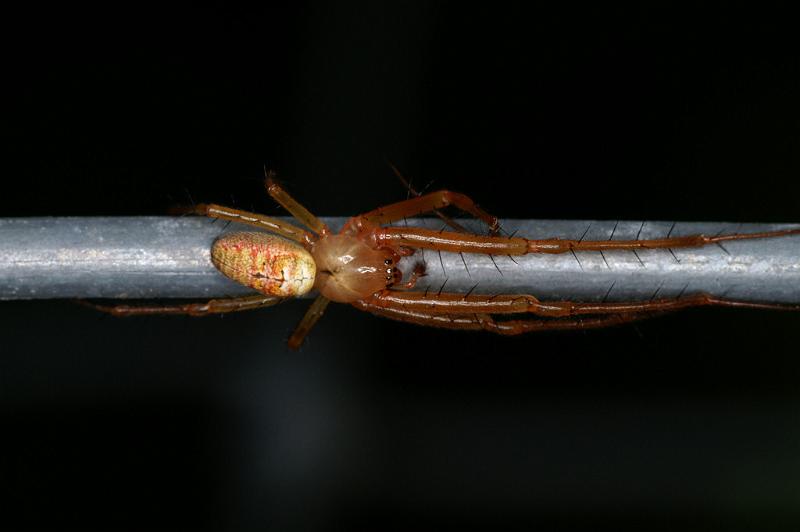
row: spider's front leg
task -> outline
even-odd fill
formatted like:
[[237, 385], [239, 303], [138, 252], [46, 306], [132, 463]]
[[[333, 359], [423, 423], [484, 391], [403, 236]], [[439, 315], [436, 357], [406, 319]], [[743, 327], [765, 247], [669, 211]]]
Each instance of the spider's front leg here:
[[524, 294], [489, 295], [481, 294], [471, 294], [467, 295], [451, 293], [431, 294], [419, 292], [403, 292], [391, 290], [384, 290], [363, 301], [376, 308], [392, 309], [436, 315], [481, 314], [495, 315], [504, 314], [531, 314], [548, 318], [568, 318], [577, 316], [623, 314], [657, 313], [670, 312], [693, 307], [711, 306], [794, 311], [800, 310], [800, 305], [791, 305], [753, 302], [727, 299], [703, 293], [692, 294], [684, 297], [636, 301], [614, 302], [580, 302], [564, 301], [542, 302], [533, 296]]
[[380, 316], [395, 320], [418, 325], [455, 330], [481, 330], [503, 335], [517, 335], [530, 332], [550, 330], [571, 330], [609, 327], [656, 316], [660, 313], [620, 313], [582, 318], [552, 319], [532, 318], [498, 321], [492, 315], [483, 313], [459, 314], [436, 313], [397, 307], [388, 307], [376, 305], [368, 300], [353, 302], [355, 307]]
[[441, 190], [378, 208], [353, 218], [348, 222], [348, 226], [353, 224], [357, 230], [360, 224], [378, 226], [430, 212], [434, 212], [451, 205], [467, 213], [484, 222], [489, 226], [489, 235], [498, 235], [500, 230], [498, 218], [481, 209], [475, 202], [466, 195], [446, 190]]
[[[779, 310], [800, 310], [800, 305], [785, 305], [729, 300], [701, 293], [685, 297], [647, 301], [582, 303], [569, 301], [541, 302], [531, 295], [466, 295], [449, 293], [433, 294], [385, 290], [366, 299], [353, 303], [356, 307], [380, 316], [415, 324], [442, 328], [462, 330], [483, 330], [504, 335], [514, 335], [537, 331], [598, 328], [616, 325], [653, 317], [681, 309], [702, 306], [717, 306]], [[532, 317], [497, 321], [496, 316], [527, 315]]]
[[378, 227], [371, 230], [370, 236], [377, 246], [430, 249], [445, 252], [519, 256], [531, 253], [550, 254], [560, 254], [578, 251], [635, 250], [649, 249], [694, 248], [729, 241], [747, 240], [784, 237], [796, 235], [800, 235], [800, 228], [728, 235], [708, 236], [701, 234], [654, 239], [632, 240], [581, 240], [554, 238], [548, 239], [528, 239], [520, 237], [508, 237], [486, 236], [432, 230], [414, 227]]

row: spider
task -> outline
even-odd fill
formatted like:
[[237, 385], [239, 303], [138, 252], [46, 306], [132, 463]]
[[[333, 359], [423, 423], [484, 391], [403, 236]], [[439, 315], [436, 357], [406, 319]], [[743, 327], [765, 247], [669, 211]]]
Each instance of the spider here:
[[[294, 199], [267, 174], [266, 191], [305, 228], [259, 214], [213, 204], [200, 204], [191, 209], [192, 213], [254, 226], [270, 232], [233, 232], [219, 237], [212, 245], [211, 260], [223, 274], [260, 294], [169, 306], [92, 306], [119, 316], [155, 314], [185, 314], [197, 316], [253, 309], [273, 305], [286, 299], [301, 296], [315, 289], [320, 292], [287, 342], [292, 349], [298, 348], [331, 301], [348, 304], [373, 314], [414, 324], [460, 330], [483, 330], [507, 336], [542, 330], [594, 328], [624, 323], [666, 312], [697, 306], [717, 306], [800, 310], [800, 306], [738, 301], [700, 293], [682, 297], [624, 302], [603, 302], [541, 301], [529, 294], [428, 293], [412, 290], [425, 270], [418, 264], [405, 283], [397, 262], [419, 249], [450, 252], [513, 256], [534, 253], [556, 254], [579, 251], [627, 250], [699, 247], [724, 241], [776, 237], [800, 234], [800, 229], [717, 236], [696, 235], [646, 240], [589, 241], [554, 238], [534, 240], [513, 236], [499, 236], [499, 220], [482, 209], [466, 195], [444, 190], [421, 195], [351, 217], [337, 235]], [[386, 224], [426, 213], [437, 213], [459, 231], [437, 231], [413, 227], [393, 227]], [[488, 237], [467, 232], [438, 211], [452, 205], [488, 225]]]

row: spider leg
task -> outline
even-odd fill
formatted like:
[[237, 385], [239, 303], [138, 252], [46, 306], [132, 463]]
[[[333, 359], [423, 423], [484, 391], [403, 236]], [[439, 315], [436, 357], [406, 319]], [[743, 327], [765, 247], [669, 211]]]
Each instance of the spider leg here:
[[288, 341], [288, 346], [293, 350], [298, 349], [311, 329], [321, 317], [325, 310], [330, 300], [320, 294], [310, 306], [303, 318], [291, 335]]
[[727, 241], [782, 237], [800, 234], [800, 228], [740, 234], [712, 236], [697, 235], [645, 240], [619, 240], [587, 241], [554, 238], [533, 240], [517, 237], [484, 236], [409, 227], [379, 227], [373, 229], [371, 237], [378, 246], [421, 248], [441, 251], [498, 255], [524, 255], [530, 253], [558, 254], [576, 251], [629, 250], [646, 249], [685, 248], [701, 247], [707, 245]]
[[317, 234], [322, 235], [329, 234], [330, 230], [324, 223], [310, 212], [302, 205], [298, 202], [274, 181], [274, 173], [267, 171], [265, 183], [267, 191], [272, 198], [291, 214], [294, 218]]
[[165, 314], [199, 316], [248, 310], [275, 305], [281, 302], [283, 298], [260, 295], [249, 296], [221, 299], [215, 299], [202, 303], [194, 303], [170, 305], [148, 305], [144, 306], [126, 305], [104, 305], [81, 300], [80, 303], [100, 311], [108, 313], [118, 317], [122, 317], [146, 315], [161, 315]]
[[[412, 194], [416, 197], [420, 197], [422, 194], [412, 187], [411, 182], [403, 176], [397, 167], [390, 163], [389, 164], [393, 172], [396, 176], [406, 188], [410, 194]], [[433, 213], [448, 225], [457, 231], [466, 233], [470, 232], [467, 229], [445, 214], [438, 210], [434, 210]]]
[[473, 314], [521, 314], [526, 313], [549, 318], [559, 318], [586, 315], [597, 315], [666, 312], [701, 306], [713, 306], [780, 310], [800, 310], [800, 305], [786, 305], [735, 300], [722, 298], [703, 293], [699, 293], [677, 298], [666, 298], [651, 300], [619, 302], [595, 302], [587, 303], [566, 301], [542, 302], [530, 295], [466, 295], [450, 293], [433, 294], [384, 290], [363, 301], [368, 304], [378, 308], [397, 309], [434, 315]]
[[694, 248], [727, 241], [773, 238], [795, 235], [800, 235], [800, 228], [737, 234], [710, 236], [699, 234], [657, 239], [633, 240], [617, 240], [587, 241], [559, 239], [527, 240], [527, 253], [546, 253], [555, 254], [573, 251], [633, 250], [640, 249]]
[[299, 243], [307, 247], [311, 245], [315, 239], [310, 233], [300, 228], [280, 220], [259, 214], [240, 210], [215, 204], [199, 204], [186, 211], [195, 214], [242, 223], [270, 231], [284, 237]]
[[660, 313], [623, 313], [583, 318], [572, 318], [556, 320], [525, 319], [505, 321], [495, 321], [490, 315], [477, 315], [476, 319], [478, 320], [483, 330], [509, 336], [544, 330], [577, 330], [609, 327], [649, 318], [658, 317]]
[[499, 233], [499, 223], [497, 217], [491, 215], [482, 209], [471, 199], [467, 195], [445, 190], [440, 190], [385, 206], [368, 212], [354, 218], [368, 224], [381, 225], [429, 212], [433, 212], [451, 205], [485, 222], [489, 227], [490, 234], [495, 235]]
[[376, 315], [413, 324], [455, 330], [483, 330], [504, 335], [516, 335], [530, 332], [548, 330], [567, 330], [597, 328], [612, 326], [657, 316], [658, 312], [628, 313], [610, 314], [585, 318], [548, 319], [534, 318], [501, 321], [497, 321], [489, 314], [482, 313], [466, 314], [437, 314], [394, 307], [383, 307], [372, 304], [367, 301], [358, 301], [353, 303], [355, 307], [372, 313]]

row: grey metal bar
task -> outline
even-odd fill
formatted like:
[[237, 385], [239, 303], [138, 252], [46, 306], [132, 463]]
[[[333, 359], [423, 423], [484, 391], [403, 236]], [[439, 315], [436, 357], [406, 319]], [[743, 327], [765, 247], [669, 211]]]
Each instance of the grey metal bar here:
[[[116, 218], [32, 218], [0, 219], [0, 299], [77, 298], [206, 298], [246, 294], [248, 290], [219, 274], [210, 261], [209, 248], [220, 233], [241, 230], [242, 226], [196, 217], [120, 217]], [[446, 291], [485, 293], [530, 293], [542, 299], [609, 300], [646, 299], [657, 293], [660, 298], [701, 291], [737, 299], [793, 303], [800, 303], [800, 236], [724, 243], [725, 249], [715, 246], [693, 249], [657, 250], [599, 252], [556, 255], [530, 255], [519, 257], [463, 255], [425, 251], [403, 260], [399, 267], [408, 273], [416, 260], [426, 262], [428, 275], [419, 283], [419, 290], [438, 291], [445, 282]], [[672, 229], [671, 235], [741, 233], [799, 227], [791, 224], [747, 224], [638, 222], [539, 220], [505, 220], [503, 229], [530, 238], [558, 237], [603, 240], [613, 236], [614, 240], [663, 237]], [[409, 224], [441, 229], [443, 223], [437, 219], [409, 220]], [[340, 227], [345, 218], [325, 218], [330, 227]], [[485, 230], [476, 222], [459, 220], [481, 233]]]

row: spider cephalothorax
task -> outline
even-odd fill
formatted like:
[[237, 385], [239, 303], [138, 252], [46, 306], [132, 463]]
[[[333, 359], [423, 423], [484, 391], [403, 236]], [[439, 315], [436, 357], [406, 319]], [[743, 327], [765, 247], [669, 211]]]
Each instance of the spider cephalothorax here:
[[311, 253], [316, 263], [317, 271], [315, 286], [321, 294], [332, 301], [343, 303], [350, 303], [365, 298], [402, 280], [402, 274], [395, 265], [400, 257], [389, 248], [373, 249], [360, 238], [347, 234], [321, 236], [312, 246]]

